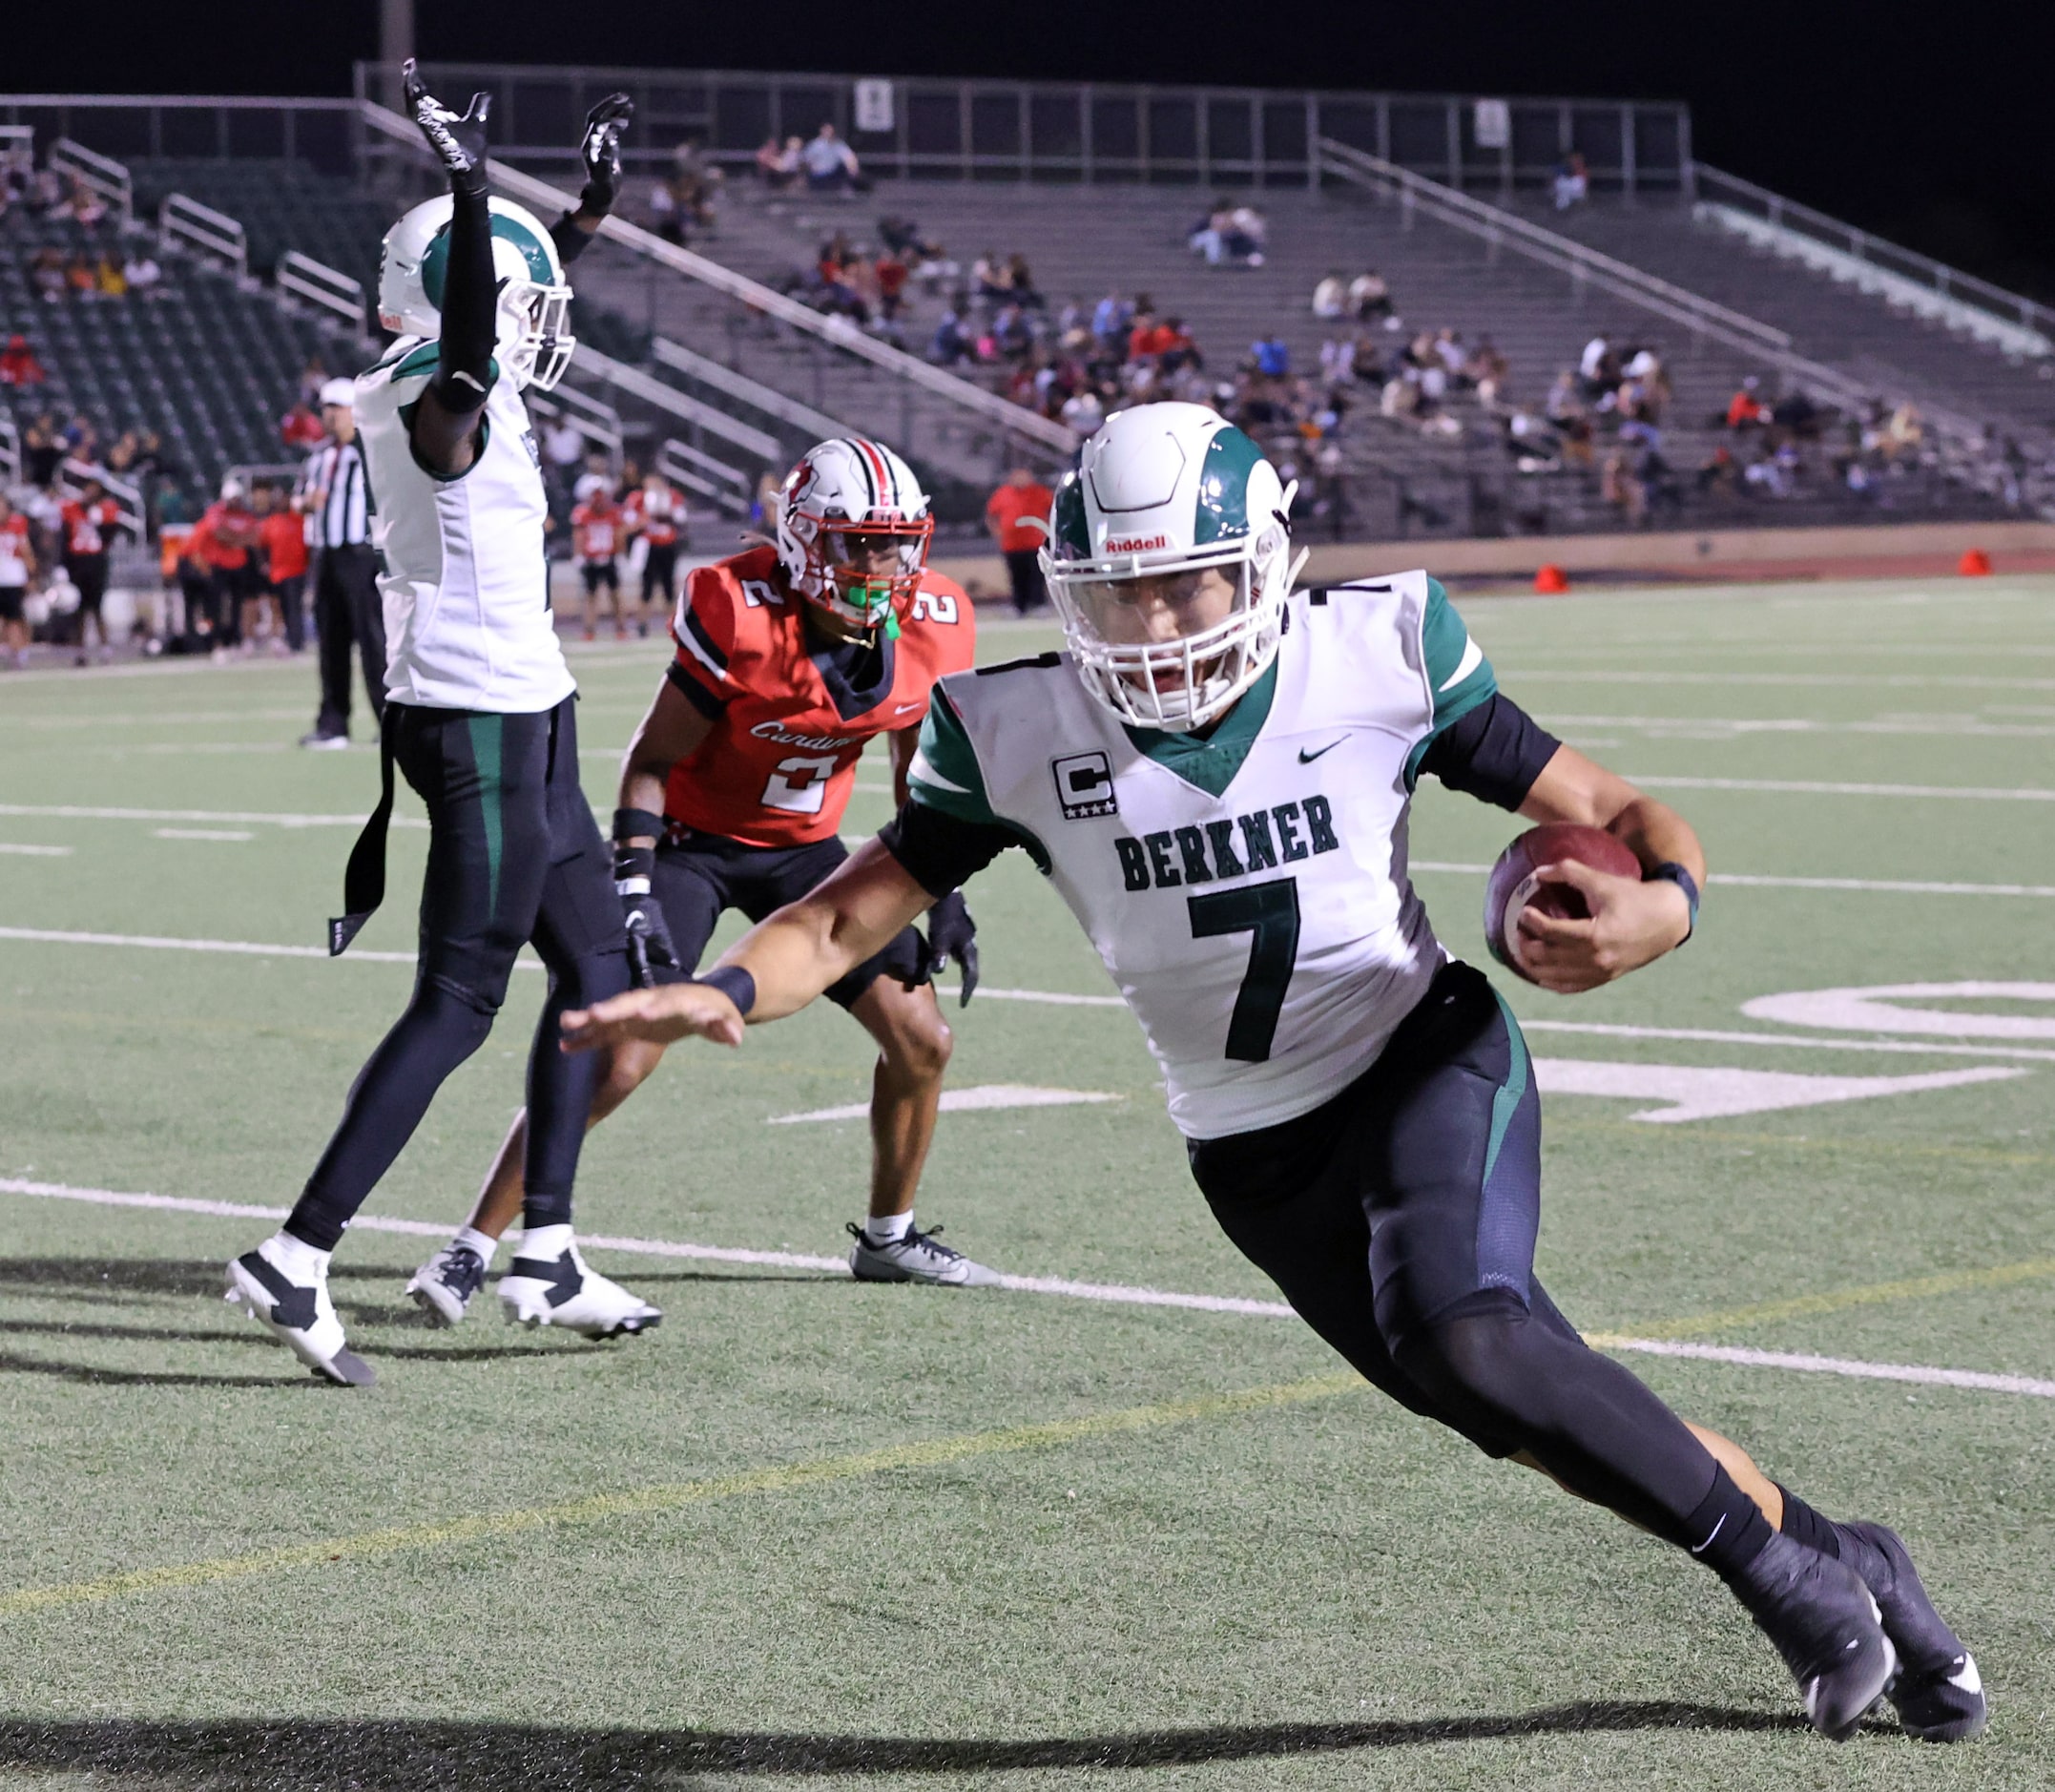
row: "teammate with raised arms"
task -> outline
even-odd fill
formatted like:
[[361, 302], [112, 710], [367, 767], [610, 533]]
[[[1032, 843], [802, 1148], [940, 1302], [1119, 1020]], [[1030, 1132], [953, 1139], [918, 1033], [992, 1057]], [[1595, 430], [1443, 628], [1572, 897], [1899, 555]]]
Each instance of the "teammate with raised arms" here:
[[1483, 974], [1445, 954], [1406, 875], [1407, 815], [1420, 773], [1535, 820], [1603, 827], [1633, 851], [1642, 878], [1552, 866], [1586, 896], [1589, 919], [1522, 914], [1522, 962], [1547, 988], [1587, 990], [1651, 963], [1690, 938], [1705, 860], [1681, 817], [1546, 733], [1508, 698], [1438, 583], [1420, 572], [1294, 594], [1288, 491], [1252, 441], [1205, 407], [1166, 402], [1110, 417], [1058, 493], [1043, 568], [1069, 649], [946, 679], [937, 692], [899, 817], [815, 892], [764, 921], [698, 982], [628, 993], [564, 1019], [571, 1049], [696, 1035], [726, 1043], [803, 1005], [1010, 845], [1028, 850], [1079, 919], [1148, 1034], [1199, 1186], [1229, 1237], [1357, 1370], [1398, 1401], [1683, 1549], [1718, 1573], [1785, 1657], [1817, 1730], [1843, 1738], [1888, 1688], [1908, 1733], [1951, 1741], [1982, 1728], [1985, 1706], [1975, 1664], [1927, 1599], [1899, 1540], [1879, 1526], [1835, 1523], [1771, 1482], [1734, 1444], [1681, 1420], [1621, 1364], [1586, 1346], [1532, 1275], [1540, 1211], [1540, 1114], [1531, 1063], [1515, 1019]]
[[569, 1065], [554, 1045], [561, 1011], [629, 988], [629, 956], [608, 852], [579, 785], [573, 683], [554, 631], [544, 550], [545, 494], [522, 388], [553, 386], [573, 351], [563, 269], [597, 229], [620, 187], [619, 136], [633, 111], [624, 94], [604, 99], [590, 115], [582, 146], [587, 177], [579, 206], [547, 229], [521, 206], [488, 197], [485, 94], [460, 116], [427, 94], [407, 63], [405, 103], [448, 179], [451, 194], [413, 208], [386, 233], [380, 284], [381, 321], [400, 338], [355, 387], [355, 411], [375, 499], [387, 651], [382, 799], [348, 862], [344, 917], [331, 924], [330, 951], [342, 952], [384, 896], [385, 839], [396, 764], [426, 804], [431, 823], [414, 996], [353, 1083], [341, 1122], [280, 1231], [228, 1264], [228, 1294], [322, 1378], [361, 1386], [374, 1376], [347, 1344], [326, 1286], [329, 1260], [344, 1229], [416, 1129], [444, 1081], [489, 1034], [521, 946], [532, 942], [550, 973], [550, 991], [529, 1063], [524, 1251], [498, 1287], [510, 1318], [606, 1337], [656, 1323], [656, 1310], [585, 1265], [571, 1235], [571, 1192], [598, 1064]]
[[[656, 983], [681, 982], [697, 964], [720, 914], [733, 907], [758, 921], [816, 886], [849, 857], [839, 834], [863, 749], [881, 735], [888, 744], [897, 800], [908, 799], [907, 775], [937, 678], [972, 663], [975, 621], [965, 594], [924, 564], [933, 527], [927, 498], [912, 469], [890, 448], [861, 437], [820, 442], [791, 469], [779, 494], [774, 541], [693, 571], [675, 616], [675, 656], [624, 757], [614, 825], [616, 883], [630, 929]], [[872, 1161], [868, 1218], [849, 1225], [851, 1271], [861, 1280], [985, 1286], [996, 1277], [914, 1222], [915, 1195], [934, 1133], [951, 1036], [928, 982], [932, 971], [959, 959], [966, 1004], [978, 977], [974, 928], [961, 895], [947, 893], [929, 912], [927, 938], [904, 926], [825, 990], [879, 1042], [871, 1103]], [[466, 1225], [412, 1278], [407, 1290], [431, 1316], [455, 1324], [483, 1282], [499, 1238], [521, 1209], [527, 1117], [517, 1118]], [[612, 1051], [591, 1113], [596, 1124], [654, 1071], [663, 1046], [637, 1039]]]

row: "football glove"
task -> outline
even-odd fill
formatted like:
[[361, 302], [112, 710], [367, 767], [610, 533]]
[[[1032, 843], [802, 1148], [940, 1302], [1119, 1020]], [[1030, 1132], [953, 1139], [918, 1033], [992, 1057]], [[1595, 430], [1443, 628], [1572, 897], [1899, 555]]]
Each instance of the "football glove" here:
[[925, 946], [926, 969], [930, 976], [944, 970], [954, 958], [961, 966], [960, 1006], [966, 1007], [979, 981], [979, 957], [975, 935], [975, 925], [960, 889], [939, 899], [929, 909]]
[[586, 182], [579, 208], [589, 215], [603, 216], [609, 213], [618, 195], [622, 170], [619, 137], [633, 116], [633, 103], [627, 94], [616, 92], [603, 99], [589, 112], [580, 151], [586, 173]]
[[405, 106], [447, 176], [453, 191], [475, 195], [487, 192], [487, 120], [490, 106], [489, 94], [474, 93], [468, 110], [460, 116], [427, 93], [420, 79], [414, 59], [403, 63], [403, 94]]
[[655, 848], [622, 845], [616, 845], [614, 857], [615, 890], [622, 906], [624, 926], [628, 936], [631, 971], [635, 988], [654, 988], [657, 969], [678, 970], [682, 969], [660, 905], [652, 890]]

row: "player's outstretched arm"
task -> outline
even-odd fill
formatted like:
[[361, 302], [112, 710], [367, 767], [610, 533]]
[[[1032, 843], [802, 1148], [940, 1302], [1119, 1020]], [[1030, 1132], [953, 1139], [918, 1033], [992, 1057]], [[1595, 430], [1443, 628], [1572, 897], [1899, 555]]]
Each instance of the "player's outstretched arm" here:
[[579, 1052], [638, 1038], [665, 1044], [694, 1035], [728, 1045], [739, 1044], [745, 1018], [751, 1023], [774, 1020], [796, 1011], [880, 950], [935, 900], [881, 843], [873, 839], [809, 895], [777, 911], [738, 942], [708, 975], [718, 981], [679, 984], [632, 991], [563, 1017], [565, 1049]]
[[[1523, 911], [1519, 924], [1521, 959], [1538, 984], [1559, 993], [1572, 993], [1598, 987], [1655, 960], [1685, 941], [1692, 929], [1692, 903], [1681, 885], [1667, 878], [1629, 879], [1568, 861], [1539, 869], [1583, 892], [1591, 916], [1579, 920], [1546, 916], [1531, 906]], [[1572, 748], [1562, 746], [1553, 754], [1520, 806], [1521, 815], [1539, 823], [1573, 823], [1602, 828], [1630, 847], [1647, 874], [1666, 865], [1682, 866], [1695, 889], [1703, 889], [1707, 874], [1703, 850], [1693, 830], [1679, 814]]]

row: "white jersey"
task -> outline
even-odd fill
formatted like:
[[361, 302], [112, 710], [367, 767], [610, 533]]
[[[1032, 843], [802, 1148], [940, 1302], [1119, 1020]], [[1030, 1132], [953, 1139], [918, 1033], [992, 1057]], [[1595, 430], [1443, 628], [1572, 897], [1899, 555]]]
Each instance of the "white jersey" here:
[[470, 469], [451, 479], [426, 470], [414, 456], [406, 421], [437, 369], [438, 345], [406, 337], [356, 383], [356, 414], [376, 510], [372, 539], [381, 555], [389, 698], [405, 704], [495, 713], [535, 713], [552, 708], [576, 689], [555, 633], [543, 539], [547, 507], [535, 443], [526, 406], [508, 378], [494, 380], [485, 407], [483, 450]]
[[1206, 740], [1127, 728], [1088, 694], [1068, 656], [1053, 655], [944, 679], [911, 773], [914, 799], [949, 815], [1012, 828], [1052, 879], [1139, 1020], [1167, 1081], [1172, 1118], [1187, 1136], [1212, 1139], [1303, 1115], [1341, 1091], [1374, 1061], [1445, 959], [1406, 873], [1407, 822], [1413, 780], [1435, 735], [1495, 693], [1495, 677], [1438, 584], [1418, 572], [1292, 596], [1277, 661]]

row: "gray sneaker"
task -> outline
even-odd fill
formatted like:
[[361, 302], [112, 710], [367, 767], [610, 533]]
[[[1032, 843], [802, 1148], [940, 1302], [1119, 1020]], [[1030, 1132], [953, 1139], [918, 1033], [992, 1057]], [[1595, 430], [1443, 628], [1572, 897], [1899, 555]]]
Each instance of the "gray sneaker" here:
[[887, 1243], [873, 1242], [861, 1223], [851, 1223], [846, 1227], [854, 1241], [849, 1258], [852, 1274], [859, 1281], [889, 1282], [914, 1281], [945, 1286], [998, 1286], [1001, 1281], [999, 1274], [939, 1241], [940, 1225], [925, 1233], [911, 1227], [902, 1238]]
[[453, 1241], [441, 1248], [413, 1276], [405, 1289], [429, 1319], [431, 1325], [453, 1326], [464, 1319], [469, 1302], [484, 1284], [487, 1267], [478, 1251]]

